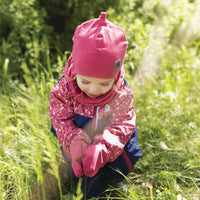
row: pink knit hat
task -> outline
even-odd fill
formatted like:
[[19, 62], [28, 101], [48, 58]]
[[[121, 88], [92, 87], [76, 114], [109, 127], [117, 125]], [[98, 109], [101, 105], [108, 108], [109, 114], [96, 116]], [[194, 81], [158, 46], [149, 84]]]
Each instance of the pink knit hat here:
[[73, 43], [72, 57], [74, 68], [75, 74], [79, 74], [85, 76], [107, 79], [113, 79], [111, 78], [117, 79], [118, 74], [120, 70], [123, 65], [125, 55], [128, 44], [125, 33], [121, 28], [106, 20], [106, 13], [102, 12], [99, 18], [87, 21], [77, 27], [73, 38], [74, 45]]

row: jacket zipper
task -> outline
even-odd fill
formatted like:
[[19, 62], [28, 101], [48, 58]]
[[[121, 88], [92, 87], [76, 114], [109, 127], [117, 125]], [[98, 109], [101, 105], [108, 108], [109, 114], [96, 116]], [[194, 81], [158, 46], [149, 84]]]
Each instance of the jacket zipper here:
[[92, 124], [92, 131], [93, 133], [96, 129], [97, 131], [98, 121], [99, 108], [100, 108], [98, 105], [94, 110], [94, 114]]

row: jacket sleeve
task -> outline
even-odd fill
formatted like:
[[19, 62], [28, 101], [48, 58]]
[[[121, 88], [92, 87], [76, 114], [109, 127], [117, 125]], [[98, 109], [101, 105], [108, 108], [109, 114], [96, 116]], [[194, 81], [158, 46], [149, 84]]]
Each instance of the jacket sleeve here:
[[99, 138], [101, 143], [105, 144], [107, 148], [108, 152], [109, 162], [114, 161], [123, 151], [126, 144], [131, 137], [134, 131], [135, 127], [136, 116], [134, 112], [133, 103], [133, 99], [132, 90], [131, 92], [129, 88], [126, 95], [122, 95], [122, 94], [117, 98], [116, 99], [113, 106], [112, 106], [114, 110], [112, 113], [109, 124], [105, 127], [103, 133]]
[[50, 95], [49, 112], [51, 121], [56, 133], [59, 143], [62, 145], [64, 153], [66, 154], [68, 158], [71, 158], [69, 148], [70, 150], [70, 145], [73, 140], [73, 138], [79, 136], [83, 136], [83, 134], [85, 138], [89, 140], [89, 138], [85, 131], [82, 129], [77, 127], [74, 123], [74, 115], [73, 108], [72, 97], [70, 94], [68, 85], [67, 81], [65, 77], [64, 77], [60, 79], [60, 80], [53, 88], [51, 91]]

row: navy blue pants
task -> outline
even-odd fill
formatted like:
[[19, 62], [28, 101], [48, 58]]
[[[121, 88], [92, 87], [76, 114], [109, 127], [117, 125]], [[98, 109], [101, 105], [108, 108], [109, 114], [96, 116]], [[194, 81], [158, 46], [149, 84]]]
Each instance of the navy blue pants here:
[[[92, 177], [83, 176], [79, 178], [78, 178], [74, 175], [73, 171], [69, 171], [71, 172], [69, 175], [71, 183], [71, 188], [73, 192], [76, 192], [77, 186], [80, 178], [81, 180], [81, 189], [83, 193], [87, 199], [93, 197], [98, 197], [103, 191], [106, 184], [110, 184], [122, 181], [124, 178], [124, 176], [123, 175], [127, 175], [128, 173], [129, 172], [125, 170], [127, 169], [121, 169], [122, 171], [126, 171], [126, 173], [122, 175], [122, 174], [115, 170], [117, 169], [112, 166], [114, 164], [112, 161], [111, 163], [107, 163], [104, 167], [100, 169], [98, 173], [96, 175]], [[122, 162], [124, 162], [124, 159], [120, 156], [118, 159]], [[69, 164], [68, 167], [70, 166], [70, 163], [67, 164]], [[125, 162], [124, 165], [125, 167]]]

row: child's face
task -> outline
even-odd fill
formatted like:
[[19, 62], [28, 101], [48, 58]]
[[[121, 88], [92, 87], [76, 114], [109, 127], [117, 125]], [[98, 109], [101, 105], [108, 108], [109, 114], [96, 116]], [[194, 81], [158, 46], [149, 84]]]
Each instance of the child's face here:
[[95, 98], [96, 98], [108, 92], [113, 87], [115, 79], [104, 79], [92, 77], [83, 76], [78, 74], [76, 76], [77, 83], [80, 89], [86, 94], [90, 97]]

